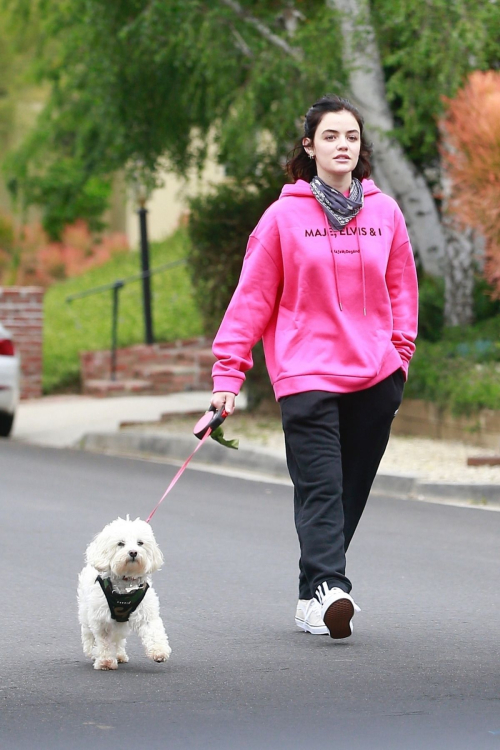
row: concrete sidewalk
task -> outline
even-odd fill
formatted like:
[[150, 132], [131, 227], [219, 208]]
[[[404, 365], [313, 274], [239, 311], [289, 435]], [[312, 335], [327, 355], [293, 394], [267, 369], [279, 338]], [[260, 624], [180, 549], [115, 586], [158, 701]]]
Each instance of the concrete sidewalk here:
[[[157, 424], [163, 413], [202, 414], [210, 403], [210, 392], [186, 392], [165, 396], [134, 396], [103, 398], [75, 395], [46, 397], [21, 403], [16, 419], [13, 435], [14, 440], [56, 447], [70, 447], [105, 453], [178, 463], [183, 462], [199, 442], [189, 432], [172, 434]], [[490, 481], [436, 481], [431, 474], [422, 469], [422, 460], [417, 462], [417, 450], [413, 450], [412, 439], [391, 438], [388, 454], [398, 448], [397, 460], [388, 461], [389, 471], [384, 466], [385, 458], [374, 485], [374, 491], [395, 496], [439, 502], [452, 502], [471, 507], [480, 507], [500, 511], [500, 481], [494, 479], [499, 472], [492, 472]], [[289, 483], [282, 437], [266, 446], [243, 440], [239, 451], [227, 449], [209, 440], [192, 462], [209, 470], [262, 478]], [[442, 442], [425, 440], [424, 452], [431, 457], [442, 449]], [[122, 422], [152, 423], [124, 430], [119, 430]], [[238, 407], [245, 407], [244, 397], [240, 395]], [[404, 450], [404, 463], [400, 458]]]
[[88, 433], [101, 432], [114, 434], [119, 432], [120, 423], [126, 421], [149, 421], [158, 420], [164, 412], [184, 413], [193, 410], [203, 413], [209, 405], [211, 393], [194, 391], [162, 396], [127, 396], [108, 398], [98, 398], [80, 395], [57, 395], [22, 401], [19, 406], [14, 425], [13, 438], [17, 440], [56, 447], [73, 447]]

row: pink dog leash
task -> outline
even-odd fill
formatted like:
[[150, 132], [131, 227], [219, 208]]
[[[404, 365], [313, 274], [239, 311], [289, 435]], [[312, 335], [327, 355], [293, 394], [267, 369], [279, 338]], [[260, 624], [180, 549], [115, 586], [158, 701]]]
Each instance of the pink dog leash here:
[[228, 414], [223, 407], [217, 411], [212, 405], [208, 412], [198, 421], [193, 430], [193, 434], [200, 439], [200, 442], [175, 475], [165, 492], [146, 520], [148, 524], [158, 508], [177, 482], [194, 456], [215, 429], [221, 425]]

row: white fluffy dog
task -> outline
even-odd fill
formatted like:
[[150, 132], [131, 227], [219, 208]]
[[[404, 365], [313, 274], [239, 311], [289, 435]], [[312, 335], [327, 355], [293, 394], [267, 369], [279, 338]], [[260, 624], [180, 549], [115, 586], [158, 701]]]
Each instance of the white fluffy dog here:
[[150, 524], [138, 519], [131, 521], [127, 516], [126, 520], [119, 518], [106, 526], [92, 541], [86, 551], [86, 565], [79, 576], [78, 589], [78, 605], [84, 654], [94, 660], [94, 668], [98, 670], [116, 670], [119, 663], [129, 662], [126, 652], [126, 638], [130, 630], [137, 632], [141, 639], [148, 657], [157, 662], [164, 662], [169, 658], [171, 650], [159, 611], [159, 600], [151, 584], [150, 575], [159, 569], [163, 562], [163, 556], [155, 540]]

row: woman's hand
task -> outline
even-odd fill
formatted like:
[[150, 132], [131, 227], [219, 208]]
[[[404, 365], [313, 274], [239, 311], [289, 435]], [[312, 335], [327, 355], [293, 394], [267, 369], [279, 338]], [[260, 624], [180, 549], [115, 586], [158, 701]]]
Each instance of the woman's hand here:
[[218, 410], [223, 406], [225, 407], [225, 410], [229, 415], [233, 414], [235, 407], [235, 394], [230, 392], [216, 392], [212, 394], [211, 404]]

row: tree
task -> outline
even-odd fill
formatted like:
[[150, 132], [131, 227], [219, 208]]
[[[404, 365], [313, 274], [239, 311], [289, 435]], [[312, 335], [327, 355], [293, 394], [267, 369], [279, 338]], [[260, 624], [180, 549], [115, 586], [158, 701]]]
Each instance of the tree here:
[[[38, 129], [46, 138], [34, 134], [29, 147], [13, 156], [9, 173], [30, 200], [42, 201], [50, 214], [58, 198], [32, 189], [60, 163], [75, 164], [77, 193], [82, 192], [95, 177], [106, 179], [125, 164], [130, 176], [153, 184], [163, 163], [181, 173], [203, 161], [209, 136], [215, 134], [220, 159], [229, 174], [238, 180], [261, 174], [269, 163], [277, 163], [297, 137], [299, 126], [296, 113], [304, 113], [312, 98], [332, 90], [358, 98], [376, 145], [379, 180], [398, 198], [409, 221], [413, 242], [423, 267], [433, 274], [439, 270], [438, 258], [445, 244], [439, 217], [428, 183], [438, 185], [437, 121], [443, 94], [452, 95], [470, 68], [492, 65], [496, 54], [495, 37], [500, 21], [500, 5], [472, 0], [430, 0], [425, 4], [412, 0], [314, 0], [303, 2], [236, 0], [115, 0], [57, 0], [12, 0], [17, 13], [39, 11], [48, 43], [57, 38], [57, 56], [44, 58], [43, 75], [52, 81], [52, 92]], [[425, 181], [413, 165], [426, 173]]]
[[[202, 165], [210, 135], [215, 132], [220, 158], [229, 173], [237, 179], [261, 172], [266, 162], [279, 161], [284, 143], [291, 144], [296, 136], [296, 118], [313, 91], [323, 91], [342, 69], [339, 55], [330, 51], [332, 34], [327, 35], [330, 18], [321, 0], [310, 3], [310, 24], [302, 24], [297, 36], [302, 51], [298, 57], [290, 54], [285, 38], [281, 49], [274, 44], [279, 34], [263, 37], [260, 24], [250, 24], [225, 3], [205, 3], [194, 0], [119, 0], [110, 4], [102, 0], [76, 0], [70, 3], [51, 1], [37, 4], [47, 48], [57, 40], [57, 55], [42, 58], [40, 75], [51, 81], [51, 93], [36, 130], [20, 150], [13, 154], [7, 167], [8, 178], [24, 193], [25, 200], [41, 204], [49, 220], [56, 210], [62, 213], [77, 193], [83, 192], [93, 178], [108, 178], [116, 169], [125, 167], [131, 179], [153, 185], [160, 167], [167, 164], [182, 175], [193, 165]], [[75, 189], [73, 196], [61, 193], [58, 205], [51, 188], [58, 180], [49, 179], [62, 165], [73, 168]], [[33, 4], [19, 0], [15, 5], [16, 12], [34, 13]], [[327, 62], [322, 68], [312, 64], [314, 50]], [[265, 131], [273, 132], [273, 138], [262, 138]], [[296, 84], [290, 91], [288, 84], [291, 79]]]
[[0, 2], [0, 69], [1, 73], [0, 88], [0, 163], [8, 150], [18, 145], [21, 137], [26, 134], [29, 127], [26, 116], [20, 118], [20, 111], [24, 102], [24, 115], [26, 108], [26, 101], [30, 101], [34, 108], [41, 99], [41, 92], [35, 85], [30, 71], [32, 67], [38, 38], [37, 29], [31, 23], [24, 26], [22, 40], [17, 32], [17, 28]]

